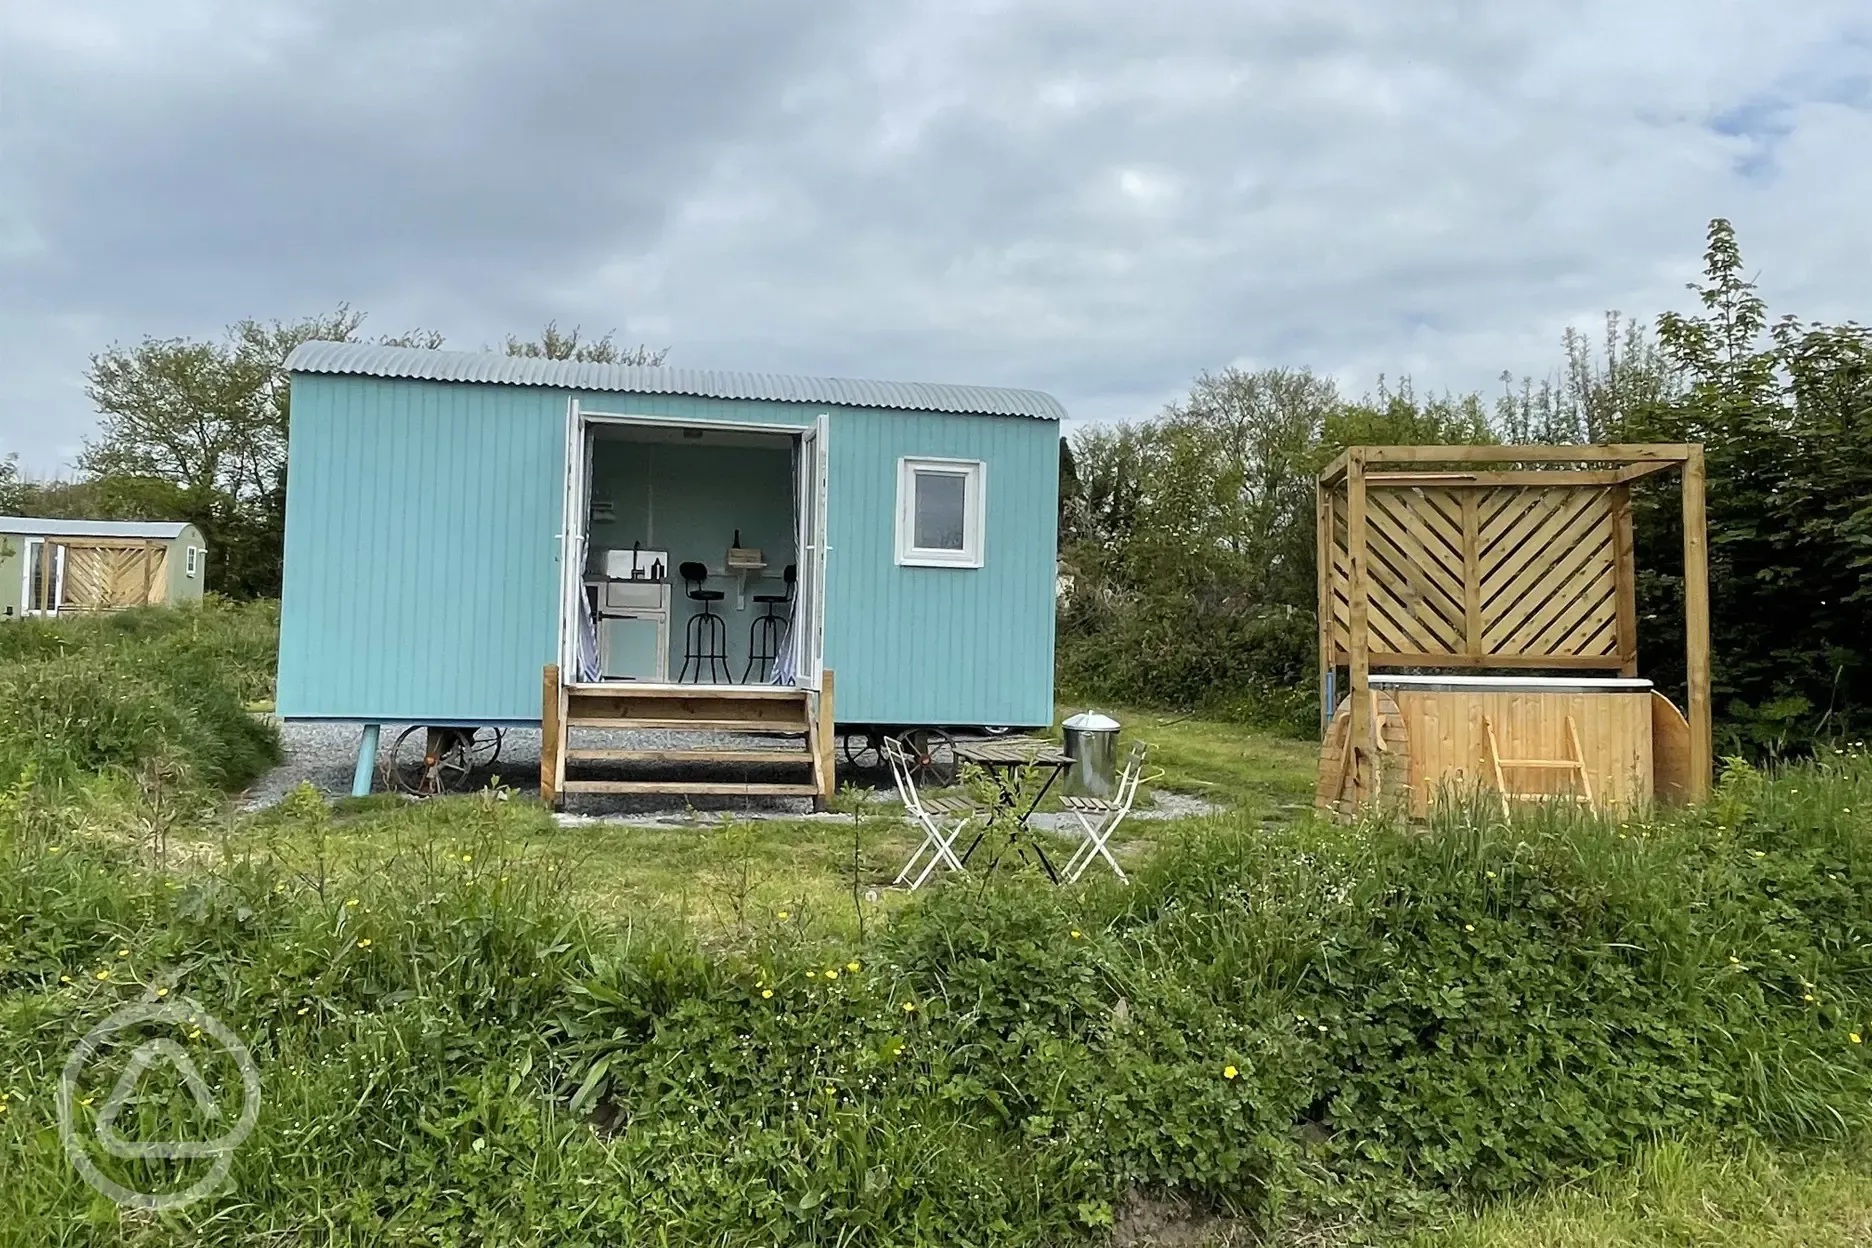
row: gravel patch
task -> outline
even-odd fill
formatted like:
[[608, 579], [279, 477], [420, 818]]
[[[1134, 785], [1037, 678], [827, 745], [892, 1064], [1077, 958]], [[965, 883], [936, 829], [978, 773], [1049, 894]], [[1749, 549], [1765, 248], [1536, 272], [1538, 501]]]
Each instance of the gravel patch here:
[[[305, 782], [330, 799], [349, 795], [363, 730], [358, 723], [278, 722], [286, 757], [283, 763], [259, 779], [241, 798], [242, 809], [255, 810], [274, 805]], [[718, 819], [726, 813], [743, 818], [798, 818], [812, 814], [811, 798], [719, 796], [691, 798], [660, 795], [567, 794], [564, 813], [576, 819], [632, 817], [652, 822]], [[774, 738], [734, 733], [645, 730], [595, 730], [575, 729], [578, 747], [646, 750], [688, 748], [756, 750], [777, 748]], [[495, 780], [521, 791], [538, 789], [541, 738], [538, 728], [505, 729], [499, 758], [493, 768], [475, 772], [469, 786], [478, 789]], [[801, 782], [805, 768], [794, 762], [771, 764], [682, 763], [657, 766], [656, 778], [752, 782]], [[642, 765], [581, 762], [579, 775], [595, 779], [626, 779], [644, 775]], [[386, 791], [382, 770], [399, 735], [413, 725], [389, 722], [382, 727], [373, 793]]]
[[[660, 826], [713, 822], [729, 815], [743, 819], [811, 819], [846, 823], [850, 816], [813, 813], [811, 798], [597, 794], [567, 794], [559, 821], [569, 826], [604, 821]], [[258, 810], [275, 804], [305, 782], [330, 799], [349, 795], [363, 727], [356, 723], [279, 722], [286, 760], [255, 783], [240, 799], [243, 810]], [[580, 747], [648, 750], [690, 748], [753, 750], [777, 748], [774, 738], [734, 733], [706, 733], [683, 730], [595, 730], [575, 729]], [[536, 728], [506, 729], [497, 765], [471, 777], [471, 787], [480, 788], [494, 780], [523, 792], [538, 788], [540, 733]], [[800, 782], [804, 768], [790, 762], [740, 764], [690, 763], [657, 765], [657, 778], [750, 782]], [[1148, 789], [1129, 820], [1171, 820], [1218, 814], [1226, 808], [1198, 796]], [[581, 762], [579, 775], [596, 779], [626, 779], [645, 774], [641, 764]], [[878, 787], [878, 805], [887, 809], [897, 804], [887, 774], [877, 771], [851, 775], [843, 766], [841, 778]], [[399, 735], [411, 724], [384, 724], [372, 792], [386, 791], [381, 769]], [[1040, 812], [1033, 817], [1033, 826], [1059, 831], [1077, 831], [1077, 821], [1064, 812]]]

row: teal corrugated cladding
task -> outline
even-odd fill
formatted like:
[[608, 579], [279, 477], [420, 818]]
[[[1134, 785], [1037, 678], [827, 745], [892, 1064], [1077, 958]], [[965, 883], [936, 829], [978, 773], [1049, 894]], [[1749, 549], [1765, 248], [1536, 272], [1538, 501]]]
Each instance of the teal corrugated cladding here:
[[[1045, 725], [1052, 721], [1058, 450], [1058, 425], [1037, 419], [845, 409], [832, 413], [829, 432], [829, 535], [826, 664], [835, 669], [837, 719], [860, 723]], [[894, 561], [899, 460], [905, 456], [980, 460], [986, 463], [984, 565], [980, 569], [904, 567]]]
[[[566, 400], [577, 396], [586, 412], [807, 427], [827, 413], [829, 455], [826, 662], [837, 674], [837, 718], [847, 723], [1043, 725], [1052, 719], [1058, 425], [1048, 420], [662, 395], [570, 392], [514, 386], [299, 374], [294, 379], [278, 707], [286, 717], [481, 722], [539, 719], [539, 670], [555, 656]], [[979, 459], [986, 463], [985, 567], [977, 569], [899, 567], [894, 549], [898, 461], [904, 457]]]
[[304, 375], [294, 378], [277, 707], [283, 717], [440, 721], [538, 720], [540, 713], [539, 671], [556, 652], [560, 514], [562, 510], [566, 397], [545, 390]]

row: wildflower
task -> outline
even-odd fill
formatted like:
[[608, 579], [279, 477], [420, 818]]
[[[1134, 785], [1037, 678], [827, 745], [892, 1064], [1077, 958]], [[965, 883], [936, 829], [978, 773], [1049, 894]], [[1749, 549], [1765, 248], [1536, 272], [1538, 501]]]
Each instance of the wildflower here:
[[1464, 923], [1464, 932], [1474, 932], [1475, 930], [1474, 925], [1469, 923]]
[[914, 1013], [918, 1007], [912, 1001], [905, 1001], [902, 1006], [903, 1011], [907, 1014]]
[[199, 1039], [201, 1035], [201, 1029], [198, 1027], [191, 1030], [188, 1035], [188, 1038], [192, 1040]]
[[1815, 995], [1811, 993], [1807, 993], [1803, 995], [1803, 1000], [1810, 1003], [1816, 1000]]
[[69, 975], [60, 975], [60, 983], [69, 984], [73, 982]]
[[297, 1011], [298, 1016], [303, 1016], [308, 1013], [309, 1007], [302, 1006]]
[[1860, 1032], [1856, 1031], [1849, 1033], [1849, 1042], [1856, 1045], [1862, 1043], [1862, 1037]]
[[93, 1102], [95, 1098], [93, 1097], [83, 1097], [80, 1101], [81, 1106], [90, 1106]]
[[1328, 1032], [1328, 1026], [1324, 1024], [1320, 1024], [1317, 1028], [1319, 1032], [1324, 1033]]
[[1728, 960], [1731, 965], [1740, 965], [1740, 961], [1735, 955], [1730, 955]]
[[61, 847], [55, 846], [48, 847], [48, 853], [56, 855], [61, 851]]
[[817, 972], [808, 969], [805, 973], [805, 978], [812, 979], [817, 977]]
[[1765, 858], [1766, 855], [1764, 851], [1753, 851], [1753, 857], [1757, 859]]
[[164, 997], [168, 994], [169, 990], [167, 987], [158, 987], [155, 991], [156, 997], [160, 998]]
[[472, 854], [465, 853], [461, 855], [461, 861], [466, 864], [472, 862]]
[[276, 883], [273, 890], [276, 894], [285, 892], [286, 886], [283, 881]]
[[1073, 929], [1070, 933], [1071, 938], [1076, 940], [1082, 938], [1082, 934], [1079, 930]]
[[781, 910], [777, 912], [777, 918], [784, 921], [789, 918], [789, 912], [785, 910]]
[[860, 963], [856, 961], [850, 961], [846, 967], [847, 971], [854, 974], [860, 972]]
[[1497, 878], [1497, 873], [1492, 870], [1486, 872], [1486, 878], [1492, 880]]
[[0, 1113], [5, 1113], [8, 1108], [7, 1102], [0, 1098]]
[[371, 946], [373, 942], [370, 938], [366, 937], [367, 938], [361, 938], [357, 943], [357, 947], [362, 948], [367, 948]]
[[824, 972], [825, 977], [829, 980], [834, 980], [838, 978], [839, 971], [833, 969], [829, 969]]
[[763, 1000], [770, 999], [774, 996], [772, 989], [762, 989], [761, 996]]
[[346, 907], [350, 908], [354, 908], [359, 905], [359, 899], [354, 897], [348, 899], [345, 903]]
[[109, 980], [110, 972], [107, 968], [98, 970], [93, 977], [99, 981]]
[[1224, 1078], [1231, 1080], [1235, 1079], [1239, 1072], [1233, 1064], [1224, 1066], [1222, 1073]]

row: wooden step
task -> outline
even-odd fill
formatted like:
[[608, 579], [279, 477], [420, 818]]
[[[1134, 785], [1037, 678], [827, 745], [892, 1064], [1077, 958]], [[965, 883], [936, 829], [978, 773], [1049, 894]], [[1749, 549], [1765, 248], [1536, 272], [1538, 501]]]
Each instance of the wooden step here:
[[722, 796], [815, 797], [820, 792], [815, 784], [731, 783], [715, 782], [589, 780], [568, 778], [560, 785], [563, 793], [651, 794], [692, 796]]
[[1503, 758], [1499, 760], [1501, 768], [1510, 769], [1516, 768], [1525, 769], [1547, 769], [1577, 771], [1580, 764], [1573, 760], [1537, 759], [1515, 759]]
[[667, 729], [755, 733], [777, 735], [804, 735], [809, 731], [806, 723], [752, 719], [702, 719], [653, 717], [635, 718], [621, 718], [568, 715], [565, 726], [571, 729], [585, 728], [626, 730], [639, 729]]
[[629, 681], [631, 682], [571, 683], [564, 686], [568, 696], [574, 699], [593, 696], [650, 699], [677, 697], [693, 699], [730, 700], [747, 699], [804, 702], [808, 691], [785, 686], [757, 685], [706, 685]]
[[595, 761], [661, 763], [769, 763], [793, 765], [810, 764], [814, 759], [809, 749], [728, 750], [703, 748], [689, 749], [635, 749], [569, 748], [564, 755], [568, 761]]

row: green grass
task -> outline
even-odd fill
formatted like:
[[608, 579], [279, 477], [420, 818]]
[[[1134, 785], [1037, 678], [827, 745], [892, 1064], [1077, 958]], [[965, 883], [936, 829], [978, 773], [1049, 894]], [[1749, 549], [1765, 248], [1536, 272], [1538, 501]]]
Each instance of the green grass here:
[[1818, 1155], [1779, 1152], [1758, 1144], [1732, 1149], [1665, 1144], [1646, 1150], [1634, 1164], [1589, 1182], [1533, 1198], [1506, 1203], [1448, 1226], [1409, 1235], [1407, 1248], [1855, 1248], [1872, 1242], [1872, 1142], [1862, 1142], [1856, 1149]]
[[[898, 819], [723, 821], [674, 828], [557, 822], [523, 795], [496, 791], [418, 805], [381, 797], [328, 804], [306, 790], [253, 817], [213, 806], [214, 751], [245, 746], [224, 704], [258, 700], [255, 617], [211, 610], [0, 636], [0, 678], [43, 698], [38, 730], [0, 742], [0, 1243], [1061, 1244], [1141, 1237], [1422, 1245], [1852, 1243], [1864, 1240], [1872, 1183], [1862, 1151], [1872, 1120], [1872, 818], [1872, 757], [1837, 755], [1771, 775], [1735, 768], [1704, 812], [1620, 823], [1555, 811], [1448, 810], [1428, 829], [1304, 818], [1314, 747], [1214, 721], [1123, 709], [1127, 732], [1153, 744], [1160, 788], [1208, 798], [1222, 814], [1134, 826], [1124, 849], [1136, 879], [1055, 890], [1017, 871], [906, 895], [885, 886], [914, 840]], [[58, 1139], [51, 1091], [75, 1038], [119, 1006], [160, 995], [209, 1003], [260, 1059], [268, 1106], [224, 1193], [178, 1215], [123, 1215], [77, 1180]], [[102, 735], [47, 674], [92, 659], [90, 678], [128, 727]], [[129, 1127], [172, 1126], [187, 1100], [166, 1084], [135, 1105]], [[162, 1178], [162, 1165], [131, 1160], [123, 1177]], [[184, 670], [207, 691], [182, 689], [154, 668]]]

